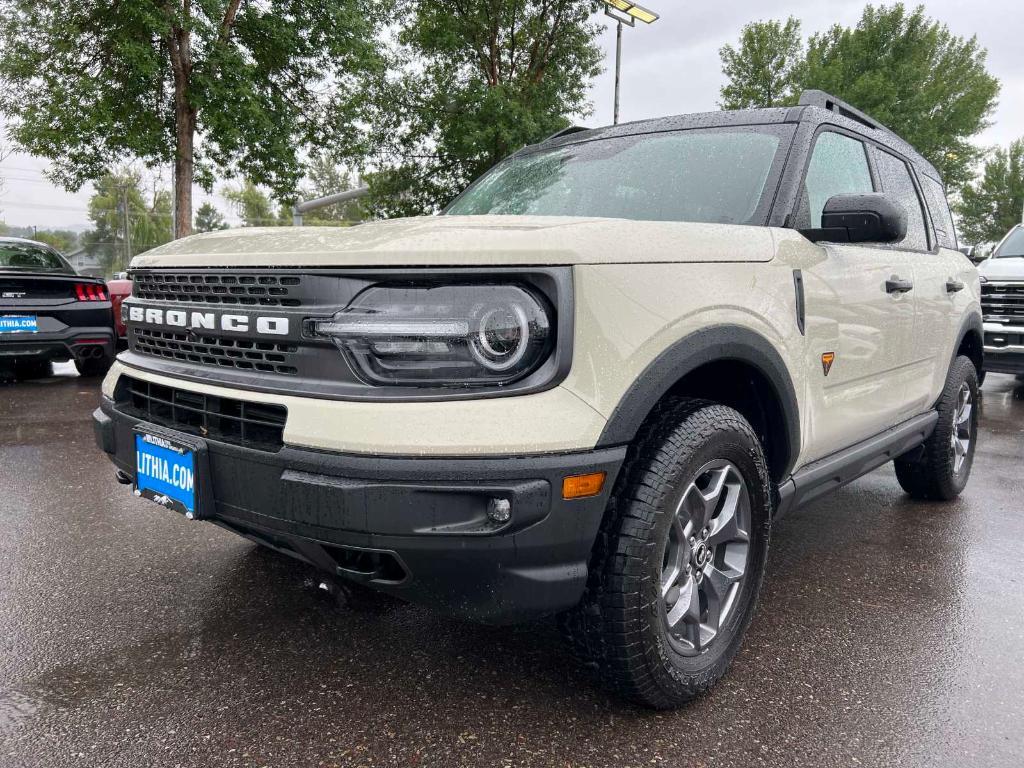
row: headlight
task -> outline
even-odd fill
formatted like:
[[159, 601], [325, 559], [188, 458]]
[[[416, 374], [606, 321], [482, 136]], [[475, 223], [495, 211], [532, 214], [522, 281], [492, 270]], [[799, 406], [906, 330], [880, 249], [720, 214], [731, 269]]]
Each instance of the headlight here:
[[347, 358], [358, 376], [368, 384], [406, 386], [498, 386], [512, 383], [534, 372], [552, 354], [555, 338], [552, 314], [543, 299], [524, 286], [483, 284], [413, 285], [377, 285], [361, 293], [348, 307], [327, 320], [312, 323], [315, 334], [330, 338]]

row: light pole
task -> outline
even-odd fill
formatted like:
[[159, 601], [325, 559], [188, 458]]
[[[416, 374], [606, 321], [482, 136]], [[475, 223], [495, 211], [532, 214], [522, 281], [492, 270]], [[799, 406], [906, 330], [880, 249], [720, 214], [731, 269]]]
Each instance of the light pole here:
[[637, 19], [647, 24], [652, 24], [660, 18], [658, 14], [628, 0], [601, 0], [605, 5], [605, 14], [617, 21], [616, 40], [615, 86], [613, 124], [618, 124], [619, 118], [621, 57], [623, 24], [634, 27]]

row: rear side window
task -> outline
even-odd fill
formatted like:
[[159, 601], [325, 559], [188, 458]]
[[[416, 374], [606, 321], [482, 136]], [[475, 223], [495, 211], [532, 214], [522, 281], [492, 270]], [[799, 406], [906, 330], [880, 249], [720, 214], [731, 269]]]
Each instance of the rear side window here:
[[54, 272], [74, 274], [73, 268], [56, 253], [28, 243], [12, 242], [0, 242], [0, 269], [19, 270], [37, 272]]
[[806, 174], [802, 206], [798, 216], [798, 227], [805, 226], [820, 228], [823, 209], [828, 199], [837, 194], [858, 194], [874, 192], [864, 144], [859, 140], [834, 132], [823, 132], [818, 136]]
[[875, 153], [882, 191], [886, 193], [905, 209], [907, 217], [907, 233], [903, 240], [895, 244], [904, 248], [925, 251], [929, 249], [922, 206], [908, 166], [904, 161], [886, 152], [880, 150]]
[[918, 176], [921, 178], [927, 204], [932, 217], [939, 246], [944, 248], [957, 249], [957, 242], [955, 228], [945, 192], [940, 182], [928, 176]]

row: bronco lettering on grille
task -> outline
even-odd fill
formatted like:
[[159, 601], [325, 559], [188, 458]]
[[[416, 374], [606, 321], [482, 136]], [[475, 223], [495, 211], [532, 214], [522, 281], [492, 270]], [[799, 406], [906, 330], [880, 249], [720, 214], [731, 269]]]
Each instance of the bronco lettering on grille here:
[[170, 310], [132, 306], [129, 309], [129, 322], [194, 329], [219, 330], [235, 333], [249, 333], [252, 321], [254, 321], [256, 333], [267, 335], [283, 336], [289, 334], [289, 319], [284, 317], [274, 317], [260, 316], [253, 318], [245, 315], [198, 311]]

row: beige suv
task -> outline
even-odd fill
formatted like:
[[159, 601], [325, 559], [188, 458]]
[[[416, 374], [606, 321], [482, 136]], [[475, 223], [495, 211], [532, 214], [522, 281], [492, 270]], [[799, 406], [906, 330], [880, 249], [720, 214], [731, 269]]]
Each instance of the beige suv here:
[[899, 483], [917, 499], [952, 499], [967, 483], [975, 448], [982, 332], [977, 271], [957, 250], [949, 211], [937, 171], [901, 139], [847, 105], [814, 91], [798, 107], [693, 115], [592, 130], [567, 130], [498, 164], [437, 217], [375, 222], [347, 229], [234, 230], [186, 238], [147, 253], [133, 263], [134, 295], [124, 305], [130, 344], [105, 379], [96, 438], [137, 494], [194, 519], [204, 519], [355, 583], [478, 621], [503, 623], [556, 614], [573, 648], [614, 691], [654, 707], [673, 707], [706, 690], [724, 673], [751, 618], [765, 567], [772, 520], [894, 459]]

